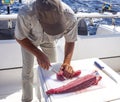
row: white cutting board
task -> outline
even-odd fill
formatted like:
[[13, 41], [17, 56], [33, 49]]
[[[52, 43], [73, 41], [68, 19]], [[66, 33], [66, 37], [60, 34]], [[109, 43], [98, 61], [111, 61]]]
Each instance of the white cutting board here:
[[[80, 60], [72, 61], [71, 64], [73, 66], [74, 70], [78, 70], [80, 69], [82, 73], [81, 74], [79, 77], [83, 76], [92, 72], [95, 70], [97, 70], [102, 77], [101, 81], [99, 81], [98, 85], [95, 85], [83, 90], [71, 93], [63, 94], [58, 94], [52, 95], [46, 98], [50, 99], [50, 102], [72, 102], [78, 100], [77, 102], [104, 102], [120, 98], [120, 84], [115, 82], [109, 77], [100, 70], [94, 65], [94, 61], [97, 61], [100, 65], [104, 66], [107, 71], [112, 74], [115, 79], [119, 82], [120, 82], [120, 76], [100, 60], [96, 58], [92, 58], [90, 59]], [[56, 80], [56, 74], [51, 71], [40, 70], [42, 69], [40, 67], [39, 69], [41, 75], [42, 73], [42, 77], [44, 80], [43, 86], [45, 86], [45, 88], [44, 92], [48, 90], [49, 89], [58, 87], [66, 84], [71, 81], [77, 79], [75, 78], [71, 79], [73, 80], [60, 81]], [[59, 70], [61, 64], [59, 63], [52, 63], [54, 69]]]

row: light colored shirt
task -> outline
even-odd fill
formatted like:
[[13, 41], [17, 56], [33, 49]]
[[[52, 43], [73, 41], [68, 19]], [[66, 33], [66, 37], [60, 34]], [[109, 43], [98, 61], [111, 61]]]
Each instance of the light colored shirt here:
[[75, 42], [77, 39], [77, 32], [78, 34], [77, 25], [77, 20], [76, 16], [75, 16], [73, 11], [69, 6], [62, 2], [63, 9], [65, 16], [67, 20], [66, 21], [66, 26], [67, 24], [65, 31], [62, 33], [54, 36], [50, 35], [43, 31], [43, 29], [41, 25], [38, 20], [34, 10], [34, 1], [31, 5], [23, 6], [19, 11], [16, 23], [15, 32], [15, 37], [20, 40], [24, 40], [22, 39], [27, 38], [32, 41], [33, 44], [38, 46], [39, 44], [52, 42], [62, 37], [64, 37], [66, 42]]

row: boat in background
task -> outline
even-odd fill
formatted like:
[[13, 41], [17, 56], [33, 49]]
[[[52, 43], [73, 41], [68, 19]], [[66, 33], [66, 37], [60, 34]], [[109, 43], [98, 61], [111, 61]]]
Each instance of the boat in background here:
[[[120, 72], [120, 26], [118, 26], [114, 25], [115, 19], [116, 18], [120, 18], [120, 12], [115, 13], [117, 14], [107, 13], [109, 12], [101, 13], [87, 13], [79, 12], [75, 14], [78, 18], [78, 29], [79, 27], [78, 35], [78, 39], [76, 43], [74, 53], [72, 59], [73, 60], [85, 59], [90, 58], [99, 58], [109, 66], [115, 71], [118, 73]], [[18, 44], [14, 38], [14, 33], [15, 23], [17, 16], [17, 14], [11, 14], [9, 15], [0, 15], [0, 64], [0, 102], [6, 102], [10, 101], [15, 102], [20, 102], [21, 94], [21, 78], [22, 60], [21, 49], [19, 44]], [[101, 24], [97, 26], [96, 34], [92, 35], [89, 34], [88, 27], [86, 20], [90, 20], [90, 23], [93, 24], [94, 22], [94, 18], [100, 19], [101, 18], [111, 18], [113, 22], [112, 23], [111, 25]], [[39, 85], [37, 81], [38, 81], [37, 71], [36, 68], [37, 64], [35, 61], [34, 71], [35, 75], [34, 84], [35, 93], [33, 94], [35, 95], [34, 100], [36, 102], [41, 101], [40, 98], [40, 92], [38, 91]], [[57, 47], [58, 61], [56, 62], [61, 62], [63, 61], [64, 53], [63, 49], [64, 45], [64, 38], [61, 38], [61, 39], [57, 41]]]

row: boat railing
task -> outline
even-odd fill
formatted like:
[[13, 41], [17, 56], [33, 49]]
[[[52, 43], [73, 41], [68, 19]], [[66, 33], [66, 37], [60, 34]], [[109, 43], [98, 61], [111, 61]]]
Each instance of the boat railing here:
[[81, 18], [85, 18], [83, 19], [88, 18], [92, 26], [94, 21], [92, 20], [95, 18], [111, 18], [112, 20], [112, 24], [115, 25], [115, 20], [116, 18], [120, 18], [120, 12], [118, 12], [115, 14], [107, 12], [101, 13], [95, 12], [91, 13], [86, 13], [80, 12], [76, 13], [76, 15], [79, 21]]
[[17, 18], [17, 14], [10, 14], [4, 15], [6, 14], [1, 14], [0, 17], [0, 21], [5, 20], [16, 20]]
[[[80, 12], [76, 13], [76, 16], [79, 18], [120, 18], [120, 12], [118, 12], [115, 14], [110, 13], [106, 12], [107, 13], [96, 13], [98, 12], [88, 13], [87, 13]], [[6, 14], [1, 14], [0, 16], [0, 20], [15, 20], [17, 18], [17, 14], [10, 14], [4, 15]]]
[[[114, 23], [116, 18], [120, 18], [120, 12], [118, 12], [115, 14], [107, 12], [101, 13], [94, 12], [92, 13], [87, 13], [80, 12], [76, 13], [76, 15], [78, 19], [78, 20], [82, 18], [87, 18], [91, 20], [95, 18], [111, 18], [112, 19], [112, 23], [113, 21]], [[7, 20], [8, 20], [9, 24], [12, 20], [16, 20], [17, 18], [17, 14], [10, 14], [4, 15], [6, 14], [1, 14], [0, 17], [0, 21]]]
[[115, 13], [117, 14], [108, 13], [110, 12], [99, 13], [95, 12], [91, 13], [87, 13], [80, 12], [76, 13], [76, 16], [79, 18], [120, 18], [120, 12]]

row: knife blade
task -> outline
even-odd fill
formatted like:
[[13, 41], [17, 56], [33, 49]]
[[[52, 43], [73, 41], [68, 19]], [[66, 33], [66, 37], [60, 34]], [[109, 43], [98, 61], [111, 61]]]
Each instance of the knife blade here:
[[105, 73], [106, 75], [110, 77], [113, 81], [117, 83], [116, 79], [109, 73], [105, 70], [104, 71], [104, 67], [99, 64], [98, 62], [94, 61], [95, 66]]
[[51, 66], [49, 68], [49, 71], [51, 71], [57, 74], [59, 72]]
[[[59, 75], [57, 70], [55, 69], [51, 66], [49, 67], [49, 71], [55, 72], [54, 73]], [[63, 75], [61, 76], [60, 74], [59, 78], [60, 76], [63, 77], [64, 79], [68, 79]]]

